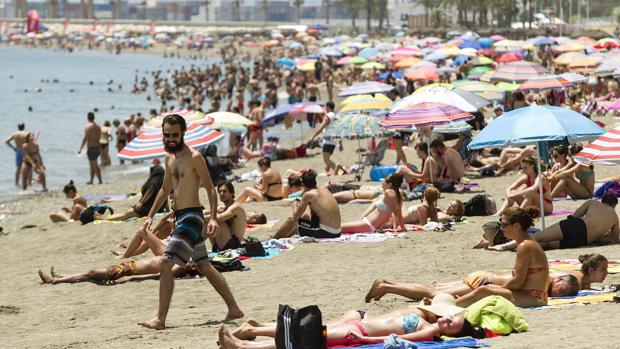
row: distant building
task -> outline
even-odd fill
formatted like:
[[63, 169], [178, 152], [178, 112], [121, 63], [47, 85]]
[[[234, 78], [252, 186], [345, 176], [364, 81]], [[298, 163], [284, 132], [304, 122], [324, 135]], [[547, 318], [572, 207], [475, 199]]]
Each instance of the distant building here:
[[392, 27], [397, 27], [401, 28], [404, 26], [411, 26], [412, 23], [416, 26], [421, 23], [420, 27], [424, 25], [425, 9], [419, 0], [388, 0], [388, 6], [389, 22]]

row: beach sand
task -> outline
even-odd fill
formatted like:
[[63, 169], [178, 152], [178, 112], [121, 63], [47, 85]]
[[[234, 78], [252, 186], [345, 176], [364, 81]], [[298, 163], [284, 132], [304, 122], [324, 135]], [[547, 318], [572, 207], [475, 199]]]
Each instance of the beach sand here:
[[[58, 274], [66, 275], [117, 262], [109, 250], [118, 250], [116, 244], [130, 238], [141, 222], [131, 222], [82, 225], [78, 222], [53, 224], [46, 215], [69, 203], [61, 193], [47, 193], [4, 203], [13, 213], [0, 223], [8, 235], [0, 236], [2, 274], [0, 292], [0, 331], [4, 348], [216, 348], [217, 331], [226, 312], [224, 303], [205, 279], [177, 281], [167, 323], [169, 328], [163, 331], [151, 331], [138, 326], [136, 322], [153, 318], [157, 309], [158, 281], [135, 282], [116, 286], [99, 286], [91, 283], [51, 285], [40, 285], [37, 269], [48, 271], [52, 265]], [[379, 302], [364, 304], [364, 296], [375, 278], [404, 282], [454, 281], [474, 270], [510, 270], [514, 264], [514, 254], [470, 249], [481, 237], [480, 224], [497, 218], [473, 217], [449, 232], [410, 232], [403, 238], [391, 239], [382, 243], [347, 243], [301, 244], [273, 259], [243, 261], [252, 270], [224, 274], [247, 318], [275, 322], [278, 304], [289, 304], [296, 307], [319, 304], [325, 320], [335, 319], [348, 309], [363, 309], [375, 314], [415, 304], [401, 297], [387, 296]], [[522, 310], [530, 326], [530, 332], [488, 340], [496, 348], [545, 348], [585, 347], [620, 348], [620, 334], [616, 325], [620, 320], [620, 304], [606, 303], [552, 310]], [[136, 190], [145, 178], [126, 178], [121, 181], [95, 186], [77, 185], [82, 193], [121, 194]], [[612, 259], [619, 258], [618, 245], [547, 252], [548, 258], [576, 258], [579, 254], [598, 252]], [[501, 204], [505, 189], [515, 178], [515, 173], [503, 177], [474, 179]], [[246, 205], [248, 210], [259, 210], [267, 214], [268, 219], [284, 219], [290, 215], [290, 204], [281, 201]], [[275, 169], [312, 167], [320, 171], [323, 167], [318, 148], [306, 159], [273, 162]], [[366, 205], [349, 204], [340, 207], [344, 221], [357, 219]], [[345, 142], [345, 152], [335, 152], [335, 159], [349, 165], [356, 156], [354, 142]], [[448, 201], [455, 198], [465, 200], [477, 193], [447, 194], [440, 201], [440, 207], [445, 207]], [[116, 211], [127, 209], [138, 199], [134, 198], [112, 203]], [[555, 201], [556, 209], [575, 209], [581, 202]], [[597, 178], [616, 174], [616, 168], [598, 166]], [[256, 230], [249, 234], [265, 240], [274, 231]], [[318, 178], [321, 184], [329, 180], [351, 180], [352, 176]], [[609, 275], [606, 283], [620, 283], [620, 275]], [[388, 151], [384, 163], [394, 162], [394, 151]], [[256, 169], [254, 161], [236, 173]], [[549, 217], [546, 224], [555, 223], [563, 217]], [[407, 150], [410, 159], [416, 159], [413, 150]], [[234, 184], [239, 191], [248, 182]], [[232, 326], [242, 324], [240, 320], [226, 324]], [[29, 229], [21, 229], [26, 224], [37, 225]]]

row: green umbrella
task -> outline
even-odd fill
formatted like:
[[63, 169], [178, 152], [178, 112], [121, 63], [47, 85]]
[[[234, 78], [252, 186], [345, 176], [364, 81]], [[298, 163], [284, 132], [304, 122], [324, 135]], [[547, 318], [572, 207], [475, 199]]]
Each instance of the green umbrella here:
[[370, 70], [374, 69], [381, 70], [385, 69], [385, 65], [381, 63], [377, 62], [369, 62], [362, 65], [361, 68], [365, 70]]
[[481, 75], [488, 72], [493, 70], [493, 68], [485, 66], [478, 66], [469, 70], [467, 74], [469, 75], [474, 74], [479, 74]]
[[347, 63], [348, 64], [363, 64], [369, 61], [365, 58], [358, 56], [354, 56], [356, 57], [352, 57]]
[[507, 92], [514, 92], [519, 86], [519, 84], [503, 82], [500, 82], [496, 84], [497, 87]]

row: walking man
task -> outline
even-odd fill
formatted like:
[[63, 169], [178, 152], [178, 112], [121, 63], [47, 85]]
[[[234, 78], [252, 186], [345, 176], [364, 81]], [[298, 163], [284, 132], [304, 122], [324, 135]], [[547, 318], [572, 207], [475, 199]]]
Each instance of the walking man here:
[[[5, 142], [15, 153], [16, 172], [15, 173], [15, 185], [19, 187], [19, 180], [22, 168], [23, 158], [24, 158], [23, 145], [27, 142], [28, 132], [25, 131], [25, 123], [18, 123], [18, 131], [13, 132], [9, 138]], [[11, 144], [12, 140], [15, 144]]]
[[101, 152], [101, 146], [100, 142], [101, 134], [101, 127], [94, 122], [95, 116], [93, 112], [88, 112], [87, 117], [88, 123], [84, 130], [84, 135], [78, 154], [80, 155], [85, 145], [87, 145], [87, 153], [90, 169], [90, 179], [86, 184], [93, 184], [94, 177], [97, 176], [99, 184], [102, 184], [101, 173], [98, 163], [98, 158]]
[[[165, 173], [164, 182], [157, 196], [144, 224], [144, 229], [150, 230], [153, 217], [157, 211], [167, 198], [173, 190], [173, 209], [175, 216], [175, 229], [162, 257], [160, 268], [159, 309], [155, 318], [145, 322], [140, 322], [139, 325], [153, 329], [164, 329], [174, 286], [173, 265], [184, 266], [191, 259], [197, 264], [197, 268], [207, 279], [224, 300], [228, 308], [226, 320], [243, 317], [243, 313], [237, 304], [223, 276], [213, 268], [209, 261], [204, 239], [216, 235], [219, 229], [217, 213], [217, 197], [211, 178], [204, 159], [201, 154], [189, 148], [184, 142], [184, 136], [186, 129], [186, 121], [179, 114], [171, 114], [164, 118], [162, 126], [164, 146], [167, 153], [165, 160]], [[205, 230], [203, 229], [204, 219], [199, 198], [199, 189], [201, 185], [205, 187], [208, 195], [211, 216]]]

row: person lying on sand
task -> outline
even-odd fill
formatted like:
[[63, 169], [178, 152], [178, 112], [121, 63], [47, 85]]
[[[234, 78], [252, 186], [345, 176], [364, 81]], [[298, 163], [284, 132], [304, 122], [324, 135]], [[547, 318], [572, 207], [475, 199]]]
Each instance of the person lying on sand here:
[[[340, 236], [341, 230], [341, 218], [338, 204], [329, 190], [325, 188], [317, 188], [316, 177], [316, 172], [313, 170], [306, 170], [301, 177], [304, 192], [300, 200], [292, 203], [293, 215], [287, 219], [285, 223], [280, 227], [273, 237], [277, 239], [280, 238], [290, 237], [297, 233], [301, 236], [309, 236], [317, 238], [335, 238]], [[308, 207], [310, 210], [310, 215], [305, 211]]]
[[450, 201], [445, 213], [437, 208], [437, 201], [440, 195], [439, 191], [434, 187], [427, 187], [423, 194], [423, 202], [417, 205], [411, 206], [406, 209], [403, 206], [403, 213], [402, 213], [405, 224], [417, 224], [424, 225], [428, 223], [428, 221], [439, 222], [446, 222], [453, 221], [455, 218], [462, 217], [464, 212], [464, 206], [462, 202], [458, 200]]
[[[574, 213], [558, 223], [554, 224], [539, 232], [530, 236], [535, 240], [538, 241], [545, 250], [558, 249], [575, 248], [588, 245], [595, 242], [608, 243], [616, 243], [620, 242], [620, 235], [619, 220], [615, 210], [618, 200], [616, 197], [610, 194], [606, 194], [602, 197], [600, 202], [596, 200], [589, 200], [583, 203]], [[500, 251], [511, 250], [517, 245], [513, 240], [504, 244], [493, 246], [488, 249]]]
[[[161, 257], [157, 256], [152, 258], [135, 261], [120, 262], [122, 263], [92, 269], [86, 272], [72, 275], [66, 277], [55, 274], [52, 266], [49, 275], [39, 270], [38, 274], [44, 284], [74, 283], [87, 282], [93, 282], [97, 283], [108, 282], [115, 284], [125, 283], [123, 282], [158, 278], [161, 260]], [[192, 272], [197, 272], [193, 263], [189, 263], [183, 267], [175, 265], [172, 272], [175, 277], [180, 277]]]
[[72, 208], [64, 207], [59, 211], [55, 213], [50, 214], [49, 218], [55, 223], [58, 222], [67, 222], [71, 220], [75, 221], [79, 219], [81, 213], [87, 206], [87, 200], [77, 192], [77, 189], [74, 184], [71, 179], [68, 184], [64, 186], [63, 191], [67, 199], [71, 199], [73, 202]]
[[500, 176], [518, 168], [522, 160], [529, 157], [532, 157], [536, 148], [533, 144], [522, 148], [514, 147], [505, 148], [501, 152], [499, 157], [495, 157], [479, 158], [472, 162], [472, 163], [468, 169], [481, 172], [488, 171], [494, 171], [494, 176]]
[[[326, 324], [327, 346], [334, 346], [343, 345], [347, 346], [374, 343], [382, 343], [390, 334], [394, 334], [403, 339], [414, 342], [423, 341], [432, 341], [436, 336], [446, 335], [452, 337], [461, 337], [468, 336], [476, 338], [485, 338], [484, 330], [471, 324], [461, 316], [454, 315], [465, 309], [454, 305], [454, 299], [447, 295], [452, 300], [440, 305], [444, 312], [442, 316], [433, 323], [426, 320], [420, 313], [421, 309], [409, 308], [397, 310], [386, 314], [371, 316], [362, 311], [349, 311], [340, 320]], [[272, 349], [276, 348], [275, 340], [255, 341], [249, 340], [259, 336], [275, 337], [277, 323], [260, 323], [251, 319], [240, 327], [231, 332], [224, 327], [219, 330], [219, 344], [225, 349]], [[419, 308], [431, 308], [432, 306], [422, 306]]]
[[392, 174], [387, 176], [382, 184], [383, 194], [373, 202], [363, 214], [360, 220], [342, 224], [342, 233], [360, 233], [373, 232], [381, 228], [391, 220], [393, 229], [400, 231], [406, 230], [402, 215], [402, 197], [400, 193], [400, 187], [403, 181], [403, 176], [398, 174]]

